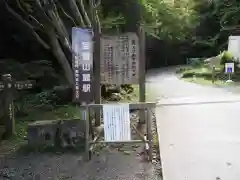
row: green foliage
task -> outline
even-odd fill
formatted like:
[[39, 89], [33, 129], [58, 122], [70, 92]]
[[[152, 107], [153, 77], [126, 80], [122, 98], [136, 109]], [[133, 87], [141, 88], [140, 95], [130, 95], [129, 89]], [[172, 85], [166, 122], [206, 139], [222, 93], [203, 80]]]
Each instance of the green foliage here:
[[182, 73], [182, 78], [187, 78], [195, 76], [196, 77], [202, 77], [211, 78], [212, 76], [212, 71], [210, 69], [201, 67], [202, 68], [194, 68], [186, 70]]
[[200, 60], [198, 59], [194, 61], [190, 64], [194, 67], [199, 67], [204, 63]]
[[116, 16], [112, 15], [105, 18], [101, 18], [103, 19], [101, 23], [103, 31], [106, 33], [119, 32], [121, 32], [121, 28], [125, 23], [125, 18], [121, 15]]
[[144, 9], [144, 20], [146, 24], [146, 28], [149, 33], [161, 39], [174, 40], [183, 40], [190, 37], [187, 36], [191, 35], [196, 26], [199, 24], [199, 18], [198, 13], [195, 9], [195, 1], [189, 0], [170, 1], [166, 0], [142, 0], [140, 1]]
[[190, 58], [186, 61], [189, 62], [187, 64], [191, 65], [193, 67], [199, 67], [203, 65], [205, 63], [203, 63], [206, 58]]
[[232, 54], [228, 51], [224, 51], [220, 54], [221, 58], [221, 64], [224, 64], [228, 62], [234, 62], [234, 59], [232, 58], [234, 58]]
[[45, 60], [40, 60], [34, 61], [27, 63], [21, 63], [20, 61], [9, 59], [4, 59], [0, 60], [0, 70], [1, 74], [11, 74], [13, 79], [16, 80], [26, 80], [30, 79], [37, 80], [38, 85], [45, 89], [51, 88], [55, 85], [59, 84], [64, 77], [57, 73], [51, 63], [51, 61]]
[[[212, 76], [213, 78], [212, 69], [210, 68], [203, 67], [200, 67], [196, 68], [191, 68], [186, 69], [181, 72], [181, 76], [182, 78], [192, 82], [203, 84], [212, 84]], [[215, 75], [215, 85], [226, 85], [226, 80], [228, 80], [228, 76], [225, 72], [225, 68], [224, 65], [220, 65], [222, 66], [216, 67], [214, 75]], [[232, 74], [232, 77], [231, 77], [234, 82], [240, 82], [240, 67], [239, 69], [236, 65], [235, 67], [235, 73]], [[226, 57], [225, 61], [226, 60], [228, 59], [231, 63], [231, 54], [226, 53], [228, 52], [224, 52], [219, 55], [225, 56]]]
[[[240, 9], [240, 1], [232, 0], [213, 0], [208, 3], [207, 3], [203, 1], [199, 7], [199, 12], [201, 12], [201, 24], [198, 28], [199, 32], [195, 38], [194, 45], [203, 46], [206, 48], [210, 48], [207, 50], [210, 52], [214, 50], [219, 52], [220, 51], [224, 49], [226, 49], [228, 42], [228, 36], [230, 35], [239, 34]], [[211, 28], [207, 27], [211, 26]]]
[[198, 12], [195, 7], [197, 5], [195, 1], [191, 0], [179, 0], [174, 2], [167, 0], [122, 0], [121, 2], [117, 2], [109, 0], [103, 0], [103, 9], [102, 13], [106, 16], [101, 16], [104, 23], [103, 27], [108, 29], [112, 28], [116, 30], [116, 27], [122, 26], [124, 22], [127, 23], [134, 24], [138, 23], [139, 19], [142, 18], [142, 23], [144, 23], [146, 32], [159, 39], [165, 40], [176, 41], [183, 40], [190, 37], [187, 37], [192, 34], [192, 33], [195, 28], [199, 23], [200, 18]]
[[59, 98], [54, 91], [50, 90], [48, 91], [44, 91], [35, 95], [34, 96], [31, 100], [28, 101], [33, 104], [34, 104], [40, 108], [54, 108], [54, 106], [58, 105], [56, 104], [57, 100], [59, 100], [60, 96]]

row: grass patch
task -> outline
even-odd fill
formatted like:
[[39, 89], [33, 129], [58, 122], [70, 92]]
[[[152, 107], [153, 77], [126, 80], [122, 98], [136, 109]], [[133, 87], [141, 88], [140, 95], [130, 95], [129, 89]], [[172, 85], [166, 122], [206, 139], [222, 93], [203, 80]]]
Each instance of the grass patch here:
[[15, 141], [23, 141], [27, 134], [26, 130], [27, 130], [28, 123], [40, 120], [50, 120], [67, 119], [71, 119], [69, 118], [76, 119], [80, 119], [81, 115], [81, 111], [79, 111], [79, 107], [78, 107], [74, 105], [68, 105], [64, 106], [58, 107], [57, 108], [50, 110], [46, 110], [38, 108], [33, 108], [28, 111], [28, 115], [24, 117], [20, 118], [16, 118], [16, 135], [15, 135], [8, 140]]
[[[208, 67], [200, 66], [202, 67], [197, 67], [189, 69], [186, 70], [181, 73], [183, 75], [180, 77], [184, 78], [195, 77], [193, 76], [197, 77], [201, 77], [209, 79], [213, 78], [212, 77], [212, 73], [211, 69], [207, 68]], [[216, 73], [219, 73], [219, 69], [216, 69]]]
[[158, 149], [159, 149], [159, 143], [158, 134], [156, 131], [153, 135], [153, 143], [155, 148]]
[[133, 92], [129, 94], [128, 95], [125, 91], [121, 92], [122, 98], [120, 101], [120, 102], [125, 103], [131, 103], [138, 102], [139, 100], [139, 86], [137, 85], [132, 85], [133, 89]]
[[81, 117], [81, 111], [79, 111], [79, 106], [70, 104], [68, 105], [56, 107], [52, 107], [52, 109], [49, 109], [47, 110], [43, 108], [33, 108], [28, 111], [28, 115], [22, 118], [19, 119], [22, 121], [27, 121], [46, 120], [52, 120], [65, 119], [74, 118], [76, 119]]
[[197, 78], [189, 77], [191, 78], [183, 78], [184, 81], [185, 79], [185, 81], [199, 84], [204, 85], [210, 85], [223, 86], [230, 85], [225, 82], [226, 81], [220, 80], [216, 80], [214, 83], [214, 85], [211, 80], [199, 77]]
[[[80, 119], [81, 115], [81, 111], [79, 111], [79, 107], [72, 105], [68, 105], [56, 108], [55, 108], [51, 110], [46, 110], [38, 108], [33, 108], [28, 111], [28, 115], [24, 117], [20, 118], [16, 118], [16, 124], [15, 126], [16, 130], [16, 134], [9, 138], [9, 139], [1, 141], [0, 153], [9, 149], [16, 151], [25, 152], [30, 152], [34, 151], [43, 152], [62, 152], [60, 151], [62, 150], [51, 147], [44, 147], [38, 148], [30, 147], [26, 145], [26, 140], [28, 123], [39, 120], [48, 120], [69, 119], [71, 118]], [[74, 151], [72, 148], [64, 150], [65, 151]], [[83, 149], [78, 147], [77, 150], [81, 149]]]
[[[139, 102], [139, 86], [137, 85], [132, 85], [132, 86], [134, 89], [132, 93], [130, 94], [125, 94], [123, 95], [123, 99], [119, 102], [131, 103], [135, 103]], [[156, 99], [156, 93], [154, 88], [148, 87], [147, 83], [146, 85], [146, 101], [154, 102]]]
[[[185, 69], [181, 74], [181, 78], [186, 81], [204, 85], [224, 86], [234, 85], [235, 83], [230, 84], [225, 82], [228, 80], [228, 75], [224, 73], [224, 66], [219, 66], [215, 71], [215, 80], [213, 84], [212, 81], [212, 70], [208, 67], [203, 65], [198, 67], [193, 67], [190, 69]], [[240, 81], [240, 69], [236, 67], [235, 72], [234, 74], [233, 74], [231, 79], [236, 83]]]
[[10, 138], [6, 140], [2, 140], [0, 143], [0, 154], [9, 154], [13, 152], [18, 151], [19, 148], [25, 144], [25, 143], [24, 139], [26, 135], [27, 123], [25, 122], [17, 122], [16, 125], [16, 134], [11, 137]]

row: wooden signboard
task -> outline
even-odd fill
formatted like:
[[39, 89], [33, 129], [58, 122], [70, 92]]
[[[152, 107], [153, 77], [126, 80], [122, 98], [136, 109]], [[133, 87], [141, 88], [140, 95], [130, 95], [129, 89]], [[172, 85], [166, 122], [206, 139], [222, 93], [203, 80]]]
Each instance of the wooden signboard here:
[[73, 54], [72, 65], [74, 73], [75, 84], [74, 95], [74, 101], [84, 103], [88, 103], [93, 101], [93, 80], [92, 82], [93, 76], [93, 56], [92, 58], [93, 51], [92, 34], [92, 30], [88, 29], [74, 28], [72, 30], [72, 47], [75, 54]]
[[128, 33], [115, 36], [102, 36], [100, 40], [101, 48], [100, 52], [101, 72], [101, 84], [115, 84], [119, 85], [124, 84], [139, 84], [139, 41], [138, 36], [134, 33]]

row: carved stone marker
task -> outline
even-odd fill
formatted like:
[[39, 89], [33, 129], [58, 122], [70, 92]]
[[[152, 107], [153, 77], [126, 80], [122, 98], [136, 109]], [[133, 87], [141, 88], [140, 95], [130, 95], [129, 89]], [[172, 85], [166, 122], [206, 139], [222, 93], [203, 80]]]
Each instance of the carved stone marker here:
[[63, 147], [73, 146], [77, 146], [79, 144], [84, 142], [85, 132], [85, 121], [77, 119], [71, 119], [67, 120], [51, 120], [37, 121], [28, 125], [27, 135], [28, 137], [28, 144], [31, 146], [59, 146], [59, 145]]
[[55, 136], [56, 134], [58, 121], [57, 120], [49, 121], [51, 120], [47, 120], [45, 121], [37, 121], [28, 125], [27, 133], [28, 137], [28, 143], [32, 146], [46, 145], [47, 146], [54, 146], [55, 142]]

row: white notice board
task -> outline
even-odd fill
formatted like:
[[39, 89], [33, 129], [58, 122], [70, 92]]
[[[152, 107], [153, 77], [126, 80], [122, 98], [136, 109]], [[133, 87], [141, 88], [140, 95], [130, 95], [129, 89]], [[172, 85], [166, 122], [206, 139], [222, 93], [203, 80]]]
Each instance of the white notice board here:
[[103, 111], [104, 131], [104, 135], [105, 141], [126, 141], [131, 140], [131, 134], [130, 119], [129, 104], [105, 104], [107, 105], [103, 105]]
[[240, 59], [240, 36], [229, 36], [228, 47], [228, 51], [236, 58]]

